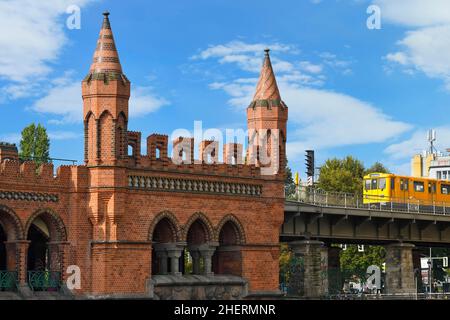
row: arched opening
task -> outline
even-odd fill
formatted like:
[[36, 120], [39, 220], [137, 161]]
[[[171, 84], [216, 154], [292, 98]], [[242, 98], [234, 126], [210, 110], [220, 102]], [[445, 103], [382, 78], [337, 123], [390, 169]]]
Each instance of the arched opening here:
[[222, 227], [219, 234], [219, 245], [213, 257], [213, 270], [215, 274], [222, 274], [235, 275], [240, 276], [242, 273], [242, 258], [240, 246], [240, 237], [238, 228], [234, 222], [229, 220]]
[[156, 159], [160, 159], [161, 155], [160, 154], [161, 150], [160, 152], [160, 148], [156, 148], [155, 153], [155, 155]]
[[152, 238], [152, 275], [163, 274], [171, 274], [176, 275], [180, 274], [180, 258], [184, 249], [177, 246], [176, 239], [176, 228], [173, 222], [169, 218], [165, 217], [160, 220], [156, 225], [153, 231]]
[[115, 130], [112, 115], [108, 111], [104, 111], [100, 117], [99, 122], [99, 128], [98, 132], [99, 134], [98, 140], [100, 149], [98, 153], [101, 159], [107, 160], [112, 159], [116, 156], [114, 150], [115, 152], [115, 147], [113, 143]]
[[212, 264], [211, 260], [215, 249], [210, 243], [211, 236], [204, 221], [197, 219], [190, 226], [187, 235], [187, 248], [185, 254], [186, 259], [184, 264], [185, 270], [185, 274], [195, 274], [212, 275]]
[[40, 218], [36, 218], [31, 225], [28, 231], [27, 239], [30, 241], [28, 252], [27, 265], [27, 269], [30, 271], [48, 271], [50, 267], [49, 263], [49, 259], [48, 244], [50, 237], [49, 231], [44, 221]]
[[17, 249], [15, 240], [22, 239], [23, 232], [18, 218], [12, 210], [2, 206], [0, 209], [0, 291], [4, 291], [15, 290], [18, 280], [18, 262], [20, 261], [16, 250]]
[[61, 283], [63, 266], [62, 264], [63, 260], [61, 254], [61, 244], [66, 241], [66, 234], [64, 226], [61, 220], [56, 216], [48, 212], [42, 212], [33, 216], [28, 224], [27, 233], [27, 239], [29, 243], [27, 259], [28, 283], [31, 289], [35, 291], [54, 291], [59, 289]]
[[134, 147], [132, 145], [128, 145], [128, 151], [127, 155], [130, 157], [132, 157], [134, 154]]

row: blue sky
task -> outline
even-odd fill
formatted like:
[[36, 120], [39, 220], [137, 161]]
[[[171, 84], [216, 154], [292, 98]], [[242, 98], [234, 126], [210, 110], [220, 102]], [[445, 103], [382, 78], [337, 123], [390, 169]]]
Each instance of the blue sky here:
[[[4, 30], [0, 36], [0, 140], [19, 142], [21, 128], [34, 121], [44, 124], [51, 136], [51, 157], [75, 159], [82, 163], [83, 151], [80, 81], [88, 72], [102, 20], [102, 12], [108, 9], [123, 69], [132, 83], [129, 130], [142, 131], [144, 138], [153, 132], [170, 134], [177, 128], [193, 129], [195, 120], [203, 121], [203, 128], [246, 128], [245, 109], [252, 98], [265, 47], [270, 47], [272, 60], [282, 96], [289, 108], [288, 139], [289, 164], [304, 177], [304, 149], [316, 149], [317, 166], [329, 157], [341, 157], [350, 154], [360, 159], [368, 166], [378, 160], [384, 163], [395, 173], [409, 173], [410, 156], [426, 147], [426, 130], [436, 128], [439, 149], [450, 147], [450, 126], [446, 117], [450, 99], [450, 2], [443, 0], [373, 0], [283, 0], [278, 2], [263, 0], [128, 1], [104, 0], [0, 0], [0, 28]], [[369, 30], [366, 25], [367, 6], [376, 4], [381, 10], [381, 30]], [[81, 29], [69, 30], [65, 24], [69, 16], [65, 11], [71, 4], [81, 7]]]

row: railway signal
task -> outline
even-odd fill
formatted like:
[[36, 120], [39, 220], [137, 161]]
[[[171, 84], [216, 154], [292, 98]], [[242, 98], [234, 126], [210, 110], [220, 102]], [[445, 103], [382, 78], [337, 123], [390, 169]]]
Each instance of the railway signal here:
[[315, 167], [314, 162], [314, 150], [306, 150], [306, 172], [308, 185], [313, 185], [314, 183], [314, 171]]

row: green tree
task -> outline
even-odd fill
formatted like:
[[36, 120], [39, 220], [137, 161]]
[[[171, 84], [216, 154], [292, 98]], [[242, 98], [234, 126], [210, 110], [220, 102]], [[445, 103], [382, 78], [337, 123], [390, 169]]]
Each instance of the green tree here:
[[[318, 187], [327, 191], [346, 192], [361, 195], [363, 190], [363, 178], [365, 174], [372, 172], [388, 173], [389, 171], [384, 165], [379, 162], [374, 163], [371, 167], [365, 169], [362, 162], [348, 155], [346, 158], [342, 159], [335, 158], [327, 160], [321, 168], [319, 176]], [[385, 259], [385, 251], [384, 247], [378, 246], [365, 246], [365, 252], [358, 252], [357, 245], [348, 245], [346, 250], [341, 252], [340, 260], [341, 262], [341, 272], [345, 280], [353, 278], [365, 279], [367, 267], [371, 265], [378, 265], [380, 268]]]
[[364, 246], [364, 252], [358, 252], [358, 245], [347, 245], [346, 250], [342, 250], [340, 255], [341, 271], [343, 274], [345, 280], [349, 280], [355, 277], [361, 280], [365, 280], [367, 268], [371, 265], [377, 265], [381, 269], [384, 262], [386, 253], [384, 247], [380, 246]]
[[40, 124], [36, 125], [33, 123], [26, 127], [22, 131], [22, 137], [20, 143], [20, 158], [24, 160], [33, 160], [39, 163], [45, 163], [49, 161], [49, 156], [50, 142], [45, 128]]
[[365, 170], [365, 174], [374, 173], [374, 172], [381, 173], [389, 173], [389, 169], [388, 169], [381, 163], [377, 161], [370, 167]]
[[350, 156], [345, 157], [347, 158], [341, 159], [334, 158], [326, 160], [325, 164], [321, 167], [317, 186], [326, 191], [332, 191], [362, 194], [362, 182], [365, 170], [362, 162]]
[[292, 171], [288, 165], [288, 161], [286, 158], [286, 166], [285, 170], [286, 174], [285, 183], [285, 194], [286, 198], [292, 197], [295, 195], [296, 187], [292, 173]]

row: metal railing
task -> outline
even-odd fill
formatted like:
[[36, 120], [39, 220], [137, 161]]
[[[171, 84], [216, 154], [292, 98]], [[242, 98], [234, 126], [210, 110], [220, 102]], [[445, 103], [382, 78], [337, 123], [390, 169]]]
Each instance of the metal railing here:
[[56, 291], [60, 289], [61, 283], [61, 272], [57, 271], [28, 271], [28, 284], [30, 288], [34, 291]]
[[386, 198], [382, 196], [375, 196], [363, 195], [340, 192], [329, 192], [318, 188], [299, 186], [295, 195], [286, 198], [286, 200], [291, 200], [326, 207], [331, 207], [352, 208], [373, 210], [382, 211], [417, 213], [444, 215], [450, 214], [450, 202], [440, 201], [423, 200], [411, 198]]
[[17, 289], [18, 279], [17, 272], [15, 271], [7, 271], [1, 270], [0, 273], [0, 291], [12, 291]]

